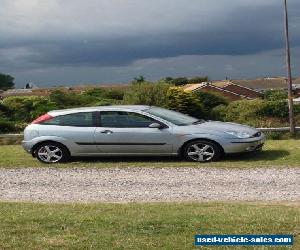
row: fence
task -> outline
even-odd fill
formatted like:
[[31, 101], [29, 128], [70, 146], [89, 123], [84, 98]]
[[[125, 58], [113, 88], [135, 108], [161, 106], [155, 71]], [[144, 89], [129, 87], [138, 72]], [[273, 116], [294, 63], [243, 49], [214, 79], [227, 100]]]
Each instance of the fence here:
[[10, 145], [21, 144], [21, 142], [23, 139], [23, 134], [0, 134], [0, 145]]

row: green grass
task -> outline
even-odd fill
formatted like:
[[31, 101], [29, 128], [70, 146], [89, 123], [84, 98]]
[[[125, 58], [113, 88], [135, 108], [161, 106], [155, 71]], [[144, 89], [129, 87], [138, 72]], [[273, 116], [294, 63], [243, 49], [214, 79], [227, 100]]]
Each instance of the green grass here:
[[[196, 167], [200, 166], [211, 167], [231, 167], [235, 168], [256, 167], [267, 167], [271, 166], [278, 167], [293, 166], [300, 167], [300, 140], [290, 140], [271, 140], [267, 141], [263, 151], [258, 153], [242, 155], [228, 156], [218, 162], [204, 164], [189, 162], [176, 158], [149, 157], [137, 158], [133, 157], [129, 158], [122, 157], [98, 158], [85, 158], [75, 159], [68, 163], [51, 165], [57, 167], [94, 167], [98, 168], [121, 167]], [[14, 168], [25, 167], [42, 167], [49, 166], [39, 162], [24, 151], [20, 145], [11, 145], [9, 146], [0, 146], [0, 167]]]
[[[225, 203], [178, 203], [136, 204], [79, 204], [75, 205], [55, 204], [13, 203], [0, 203], [0, 249], [194, 249], [194, 234], [294, 234], [296, 242], [293, 249], [300, 249], [300, 208], [295, 205], [273, 205]], [[234, 249], [270, 249], [268, 248], [236, 247]], [[276, 247], [276, 249], [288, 249], [283, 247]], [[203, 247], [200, 249], [213, 249]], [[219, 249], [232, 249], [224, 247]]]

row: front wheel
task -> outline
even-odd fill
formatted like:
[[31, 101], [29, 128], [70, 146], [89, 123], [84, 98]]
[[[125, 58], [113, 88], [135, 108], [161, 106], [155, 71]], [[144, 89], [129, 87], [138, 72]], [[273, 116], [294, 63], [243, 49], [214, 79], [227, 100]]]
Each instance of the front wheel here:
[[58, 143], [50, 142], [40, 144], [35, 151], [35, 154], [38, 160], [44, 163], [53, 163], [64, 162], [68, 160], [70, 156], [70, 155], [66, 147]]
[[198, 140], [188, 143], [185, 147], [183, 153], [184, 157], [188, 160], [198, 162], [203, 162], [201, 163], [207, 162], [216, 161], [221, 157], [222, 153], [222, 152], [217, 144], [209, 141], [203, 140]]

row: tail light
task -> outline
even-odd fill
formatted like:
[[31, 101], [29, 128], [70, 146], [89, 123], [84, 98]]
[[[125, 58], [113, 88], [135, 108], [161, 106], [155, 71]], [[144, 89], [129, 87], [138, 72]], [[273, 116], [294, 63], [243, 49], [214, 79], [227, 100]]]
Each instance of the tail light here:
[[39, 117], [33, 121], [32, 122], [31, 124], [39, 124], [44, 122], [53, 118], [52, 116], [48, 114], [45, 114]]

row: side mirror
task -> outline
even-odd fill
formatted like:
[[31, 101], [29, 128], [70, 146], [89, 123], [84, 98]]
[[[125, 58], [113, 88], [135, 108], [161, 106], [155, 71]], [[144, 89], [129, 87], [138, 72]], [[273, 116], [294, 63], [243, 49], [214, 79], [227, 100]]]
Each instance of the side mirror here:
[[149, 125], [149, 128], [156, 128], [160, 129], [164, 127], [160, 124], [158, 123], [153, 123]]

